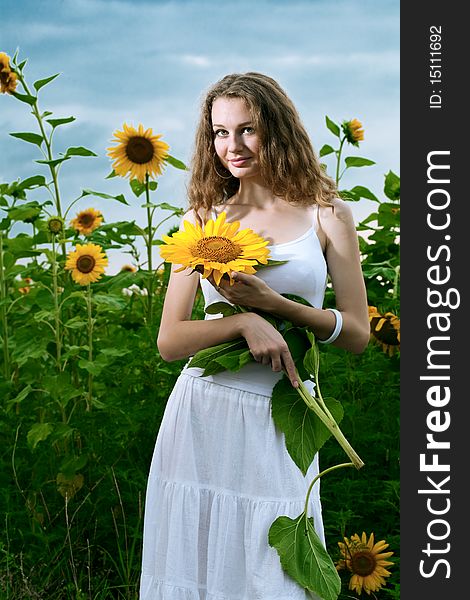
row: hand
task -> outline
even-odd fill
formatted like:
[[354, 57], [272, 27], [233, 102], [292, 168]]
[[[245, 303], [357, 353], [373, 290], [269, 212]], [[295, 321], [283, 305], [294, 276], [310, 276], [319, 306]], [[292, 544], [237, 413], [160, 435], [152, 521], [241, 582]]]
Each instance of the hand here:
[[222, 278], [218, 287], [211, 276], [207, 278], [220, 294], [233, 304], [255, 308], [258, 308], [262, 310], [269, 311], [269, 305], [272, 304], [272, 298], [278, 293], [271, 289], [262, 279], [254, 275], [234, 271], [230, 273], [234, 282], [231, 286], [229, 279]]
[[247, 343], [251, 353], [256, 361], [266, 365], [271, 364], [273, 371], [278, 372], [284, 370], [295, 389], [299, 386], [295, 368], [295, 364], [286, 341], [278, 331], [267, 321], [261, 316], [254, 313], [244, 313], [243, 316], [245, 323], [241, 332]]

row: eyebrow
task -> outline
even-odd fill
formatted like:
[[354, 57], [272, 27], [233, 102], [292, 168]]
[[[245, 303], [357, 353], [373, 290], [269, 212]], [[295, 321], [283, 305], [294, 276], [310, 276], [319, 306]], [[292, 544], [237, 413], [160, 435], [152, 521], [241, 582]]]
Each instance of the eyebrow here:
[[[238, 126], [238, 127], [242, 127], [248, 125], [252, 125], [252, 122], [250, 121], [242, 123], [241, 122]], [[215, 123], [211, 126], [216, 127], [225, 127], [225, 125], [219, 124], [215, 124]]]

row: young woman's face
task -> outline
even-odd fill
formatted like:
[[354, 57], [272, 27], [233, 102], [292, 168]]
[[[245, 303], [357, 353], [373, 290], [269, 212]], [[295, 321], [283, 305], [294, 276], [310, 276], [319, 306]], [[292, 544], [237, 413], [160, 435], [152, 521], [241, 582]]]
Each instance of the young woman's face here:
[[239, 179], [259, 175], [260, 171], [259, 162], [259, 153], [260, 141], [259, 136], [254, 128], [249, 109], [242, 98], [229, 98], [219, 97], [213, 102], [212, 111], [212, 121], [215, 150], [221, 162], [231, 173], [235, 177]]

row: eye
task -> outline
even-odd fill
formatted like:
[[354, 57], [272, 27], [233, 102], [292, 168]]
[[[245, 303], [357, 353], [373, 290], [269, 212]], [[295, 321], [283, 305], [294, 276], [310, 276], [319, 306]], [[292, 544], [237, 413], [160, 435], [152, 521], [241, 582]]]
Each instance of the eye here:
[[214, 135], [218, 137], [226, 137], [228, 134], [227, 130], [223, 129], [217, 129], [214, 131]]
[[248, 134], [250, 135], [255, 133], [255, 129], [251, 126], [247, 126], [243, 128], [243, 132]]

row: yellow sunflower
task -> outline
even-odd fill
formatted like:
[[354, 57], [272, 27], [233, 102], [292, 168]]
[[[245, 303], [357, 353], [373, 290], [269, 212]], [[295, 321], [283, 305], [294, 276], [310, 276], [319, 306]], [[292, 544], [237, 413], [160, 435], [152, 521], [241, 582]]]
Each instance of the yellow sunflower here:
[[128, 176], [132, 179], [136, 179], [144, 184], [146, 173], [151, 177], [162, 174], [163, 164], [168, 154], [169, 146], [164, 142], [160, 140], [161, 135], [154, 135], [151, 128], [144, 130], [142, 124], [139, 124], [138, 130], [124, 123], [123, 127], [124, 131], [115, 130], [114, 134], [117, 145], [108, 148], [108, 156], [115, 160], [112, 165], [116, 174], [124, 177]]
[[161, 257], [166, 261], [182, 265], [177, 272], [189, 267], [199, 271], [205, 279], [212, 274], [217, 286], [224, 274], [229, 274], [230, 284], [234, 283], [229, 272], [236, 271], [252, 274], [256, 272], [255, 265], [268, 263], [269, 251], [266, 247], [269, 243], [250, 229], [239, 230], [239, 221], [225, 223], [226, 213], [222, 211], [215, 221], [211, 219], [202, 227], [198, 224], [194, 225], [188, 221], [184, 221], [184, 230], [179, 231], [170, 236], [162, 236], [165, 244], [160, 246]]
[[370, 338], [372, 342], [382, 347], [382, 350], [390, 356], [400, 350], [400, 320], [397, 316], [390, 312], [382, 314], [373, 306], [368, 306], [371, 336]]
[[137, 271], [137, 267], [136, 267], [133, 265], [127, 264], [123, 264], [120, 270], [122, 272], [129, 272], [133, 273]]
[[77, 244], [76, 249], [68, 253], [65, 269], [71, 270], [71, 275], [75, 282], [81, 285], [86, 285], [95, 281], [99, 280], [104, 272], [104, 267], [108, 266], [108, 261], [100, 245], [90, 243], [82, 245]]
[[80, 212], [79, 212], [75, 218], [71, 220], [70, 224], [74, 228], [80, 233], [87, 235], [89, 234], [101, 225], [103, 220], [103, 216], [101, 212], [92, 208], [89, 208]]
[[356, 119], [351, 119], [353, 120], [342, 122], [342, 128], [348, 142], [354, 145], [359, 146], [358, 142], [364, 140], [364, 132], [362, 128], [363, 126], [361, 122]]
[[17, 82], [17, 76], [15, 72], [11, 70], [10, 65], [10, 58], [5, 52], [0, 52], [0, 93], [10, 93], [16, 90]]
[[393, 555], [393, 552], [383, 552], [389, 545], [384, 540], [374, 543], [374, 535], [372, 532], [368, 540], [364, 531], [361, 538], [356, 533], [349, 539], [345, 537], [344, 542], [338, 542], [342, 558], [337, 564], [337, 569], [347, 568], [352, 574], [349, 584], [349, 589], [355, 591], [359, 596], [364, 591], [369, 595], [373, 592], [377, 591], [386, 584], [385, 577], [390, 576], [390, 572], [384, 567], [394, 564], [386, 559]]

